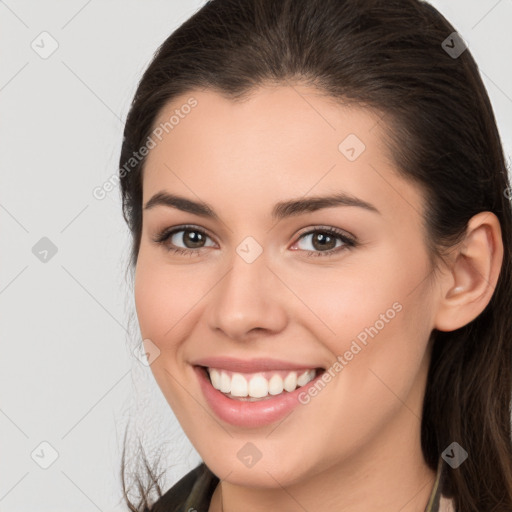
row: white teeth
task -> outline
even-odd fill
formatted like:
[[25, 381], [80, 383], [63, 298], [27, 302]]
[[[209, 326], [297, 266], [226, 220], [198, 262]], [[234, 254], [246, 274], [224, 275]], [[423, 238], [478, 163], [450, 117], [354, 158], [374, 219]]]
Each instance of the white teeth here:
[[296, 389], [297, 385], [297, 376], [296, 372], [291, 372], [285, 377], [284, 382], [284, 389], [289, 392], [290, 392]]
[[229, 393], [231, 389], [231, 379], [225, 372], [221, 372], [220, 383], [220, 387], [216, 389], [220, 389], [223, 393]]
[[283, 392], [284, 386], [283, 380], [280, 375], [275, 375], [270, 378], [268, 386], [270, 395], [277, 395]]
[[[312, 378], [310, 372], [311, 371], [307, 371], [298, 376], [297, 381], [297, 385], [300, 386], [298, 387], [303, 386], [309, 382]], [[314, 370], [312, 370], [313, 374], [312, 374], [314, 378]]]
[[212, 368], [209, 372], [210, 377], [212, 384], [215, 389], [221, 389], [221, 375], [218, 370]]
[[244, 397], [248, 395], [248, 386], [247, 381], [242, 375], [238, 373], [234, 373], [231, 380], [231, 389], [230, 391], [233, 396]]
[[269, 395], [278, 395], [284, 391], [291, 392], [313, 380], [316, 374], [314, 369], [307, 370], [298, 375], [298, 372], [294, 371], [289, 372], [283, 380], [282, 373], [275, 373], [269, 380], [259, 373], [253, 374], [229, 373], [220, 369], [208, 368], [208, 371], [212, 385], [216, 389], [226, 394], [230, 394], [234, 397], [240, 397], [263, 398]]
[[254, 376], [249, 382], [248, 392], [249, 396], [256, 398], [260, 398], [268, 395], [269, 387], [269, 382], [262, 376]]

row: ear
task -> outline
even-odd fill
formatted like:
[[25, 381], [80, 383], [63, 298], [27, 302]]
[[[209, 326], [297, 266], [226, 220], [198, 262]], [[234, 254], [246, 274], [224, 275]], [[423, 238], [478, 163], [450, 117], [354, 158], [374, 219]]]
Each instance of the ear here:
[[441, 331], [452, 331], [464, 326], [477, 317], [485, 308], [490, 301], [497, 283], [503, 259], [503, 244], [499, 219], [491, 212], [481, 212], [472, 217], [468, 223], [464, 240], [459, 243], [451, 256], [447, 271], [440, 278], [441, 295], [436, 314], [434, 327]]

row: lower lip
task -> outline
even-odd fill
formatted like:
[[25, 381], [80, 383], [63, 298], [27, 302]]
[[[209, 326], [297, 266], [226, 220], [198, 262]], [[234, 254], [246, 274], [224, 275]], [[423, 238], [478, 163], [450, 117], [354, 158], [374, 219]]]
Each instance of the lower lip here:
[[298, 388], [292, 392], [284, 392], [271, 398], [262, 399], [257, 401], [248, 401], [232, 399], [213, 387], [210, 381], [205, 368], [196, 366], [194, 368], [198, 376], [201, 388], [209, 405], [215, 414], [222, 420], [230, 424], [242, 427], [251, 428], [255, 428], [265, 426], [271, 424], [280, 420], [286, 416], [296, 407], [301, 404], [298, 397], [302, 393], [308, 391], [308, 388], [314, 386], [317, 380], [321, 377], [322, 373], [318, 375], [311, 381], [307, 384]]

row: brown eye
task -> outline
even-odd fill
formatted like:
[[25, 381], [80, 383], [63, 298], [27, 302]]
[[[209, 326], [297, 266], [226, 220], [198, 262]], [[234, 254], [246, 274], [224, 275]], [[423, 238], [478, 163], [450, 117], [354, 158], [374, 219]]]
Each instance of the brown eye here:
[[[206, 238], [204, 234], [198, 231], [193, 230], [189, 229], [184, 229], [175, 233], [182, 233], [181, 238], [182, 243], [188, 248], [198, 248], [203, 247]], [[171, 240], [177, 235], [172, 235]], [[180, 239], [180, 234], [175, 238]]]
[[[313, 250], [322, 251], [331, 250], [337, 247], [337, 243], [340, 238], [340, 235], [334, 235], [328, 232], [319, 230], [316, 230], [302, 235], [300, 240], [306, 241], [300, 249], [307, 250]], [[343, 244], [341, 242], [338, 246]]]
[[201, 248], [216, 245], [212, 243], [207, 244], [207, 241], [212, 239], [202, 230], [191, 226], [180, 226], [182, 227], [171, 229], [166, 229], [159, 234], [154, 241], [159, 244], [165, 246], [167, 250], [182, 254], [188, 253], [189, 254], [198, 253]]
[[322, 232], [317, 232], [317, 234], [312, 237], [312, 245], [315, 249], [320, 250], [325, 250], [334, 249], [336, 246], [336, 237], [326, 233]]
[[356, 246], [356, 240], [353, 238], [334, 228], [317, 228], [301, 235], [298, 242], [294, 246], [309, 253], [308, 256], [326, 256], [334, 254], [346, 249], [351, 248]]

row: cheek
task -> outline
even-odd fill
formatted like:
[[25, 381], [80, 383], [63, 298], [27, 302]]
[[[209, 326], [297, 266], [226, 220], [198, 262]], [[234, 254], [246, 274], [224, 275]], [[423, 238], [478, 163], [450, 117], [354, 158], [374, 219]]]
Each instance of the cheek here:
[[[330, 368], [333, 378], [317, 396], [311, 398], [311, 407], [321, 410], [321, 415], [312, 418], [307, 412], [309, 405], [305, 406], [304, 419], [290, 437], [301, 435], [301, 429], [307, 429], [311, 435], [319, 431], [326, 431], [326, 436], [342, 450], [358, 449], [379, 433], [387, 423], [394, 420], [404, 409], [403, 402], [408, 404], [404, 415], [421, 416], [420, 391], [425, 359], [425, 352], [430, 330], [428, 291], [426, 287], [411, 294], [410, 280], [406, 275], [402, 281], [394, 281], [385, 276], [378, 282], [361, 274], [361, 279], [344, 279], [333, 293], [327, 294], [321, 299], [311, 292], [309, 296], [303, 295], [304, 301], [322, 313], [322, 320], [337, 333], [331, 336], [325, 334], [326, 328], [317, 320], [311, 320], [308, 325], [329, 350], [333, 358]], [[339, 454], [333, 452], [326, 457], [334, 463]], [[318, 445], [312, 449], [310, 457], [314, 458], [314, 453], [323, 442], [318, 439]], [[296, 428], [290, 423], [289, 429]]]
[[296, 293], [308, 307], [309, 312], [302, 305], [295, 311], [296, 321], [300, 323], [329, 349], [333, 362], [341, 355], [343, 368], [337, 367], [336, 375], [343, 373], [344, 391], [350, 396], [362, 397], [361, 392], [366, 389], [368, 399], [380, 388], [379, 394], [390, 393], [378, 379], [378, 375], [394, 389], [405, 392], [416, 376], [422, 363], [432, 326], [432, 293], [426, 278], [429, 274], [429, 263], [425, 252], [411, 250], [405, 258], [405, 251], [389, 250], [373, 256], [371, 260], [358, 259], [357, 263], [342, 265], [338, 268], [323, 269], [295, 275]]
[[[134, 289], [135, 307], [142, 337], [151, 339], [156, 344], [160, 343], [166, 328], [168, 329], [170, 325], [166, 323], [165, 318], [169, 323], [172, 317], [167, 310], [168, 306], [167, 301], [172, 301], [173, 298], [165, 292], [165, 287], [160, 276], [158, 280], [158, 273], [156, 269], [145, 263], [144, 259], [139, 256], [135, 277]], [[161, 300], [166, 296], [168, 300]]]
[[154, 256], [150, 257], [141, 250], [136, 268], [134, 284], [134, 295], [136, 312], [142, 339], [150, 339], [161, 353], [154, 359], [150, 366], [151, 371], [166, 400], [176, 415], [183, 421], [187, 411], [190, 407], [190, 401], [187, 394], [183, 394], [183, 388], [179, 382], [183, 377], [180, 359], [180, 351], [182, 340], [186, 339], [186, 331], [191, 329], [191, 320], [193, 320], [193, 305], [197, 303], [204, 291], [190, 285], [190, 281], [185, 272], [176, 271], [158, 262]]
[[134, 294], [136, 311], [142, 336], [150, 339], [162, 350], [169, 350], [181, 337], [180, 333], [185, 332], [194, 314], [194, 310], [199, 306], [213, 283], [209, 284], [211, 280], [211, 276], [206, 275], [204, 270], [195, 265], [172, 268], [158, 262], [158, 257], [150, 259], [140, 255], [135, 275]]
[[387, 328], [390, 322], [394, 321], [407, 293], [410, 289], [408, 280], [384, 263], [381, 269], [372, 272], [368, 265], [358, 263], [350, 266], [340, 265], [339, 269], [313, 269], [307, 272], [298, 272], [289, 278], [294, 284], [294, 291], [301, 302], [300, 306], [301, 314], [296, 310], [297, 320], [307, 324], [307, 328], [313, 331], [320, 340], [336, 340], [335, 345], [340, 350], [344, 349], [347, 342], [358, 337], [363, 341], [368, 335], [367, 330], [375, 326], [379, 332]]

